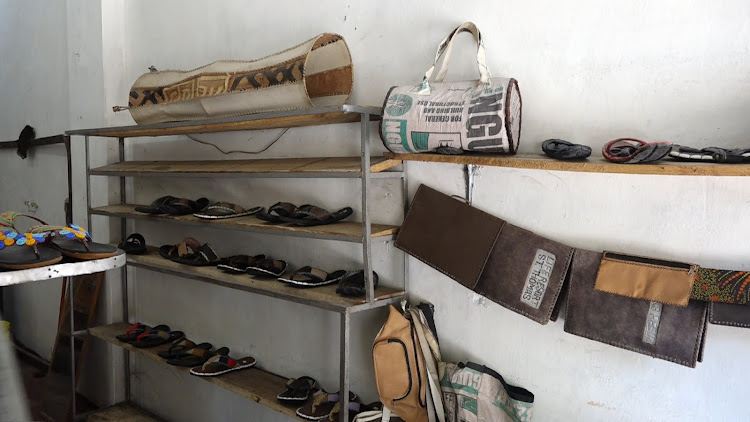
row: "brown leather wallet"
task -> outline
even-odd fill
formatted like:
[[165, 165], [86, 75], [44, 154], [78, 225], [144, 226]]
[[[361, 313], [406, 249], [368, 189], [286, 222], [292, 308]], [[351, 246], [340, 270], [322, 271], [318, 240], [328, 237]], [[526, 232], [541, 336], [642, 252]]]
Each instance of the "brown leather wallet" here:
[[567, 307], [564, 330], [569, 333], [636, 352], [690, 367], [695, 367], [698, 361], [702, 361], [707, 315], [707, 302], [690, 301], [686, 307], [674, 306], [602, 292], [595, 289], [597, 273], [602, 257], [602, 253], [576, 249], [571, 266]]
[[709, 305], [709, 317], [710, 323], [718, 325], [723, 325], [739, 327], [750, 328], [750, 304], [733, 304], [714, 302]]
[[475, 286], [484, 268], [488, 257], [504, 223], [504, 221], [425, 185], [420, 185], [417, 191], [395, 242], [396, 246], [465, 286], [471, 288]]
[[558, 300], [574, 251], [572, 247], [550, 240], [522, 228], [506, 223], [502, 228], [482, 274], [474, 290], [478, 293], [511, 310], [527, 317], [543, 325], [548, 323]]

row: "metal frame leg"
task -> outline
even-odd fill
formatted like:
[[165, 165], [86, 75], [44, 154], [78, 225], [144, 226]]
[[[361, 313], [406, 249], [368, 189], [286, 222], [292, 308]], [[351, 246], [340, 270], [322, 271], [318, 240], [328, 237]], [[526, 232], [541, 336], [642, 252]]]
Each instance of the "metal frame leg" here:
[[[402, 191], [404, 206], [404, 213], [403, 218], [405, 219], [408, 212], [409, 206], [409, 198], [408, 185], [406, 175], [406, 162], [403, 162], [402, 181]], [[401, 251], [403, 258], [403, 287], [405, 293], [408, 289], [408, 257], [405, 251]]]
[[465, 188], [466, 186], [465, 199], [470, 206], [473, 202], [474, 178], [475, 174], [477, 170], [477, 166], [473, 164], [467, 164], [464, 166]]
[[88, 230], [93, 231], [91, 215], [90, 211], [92, 202], [91, 199], [91, 184], [90, 171], [91, 167], [90, 162], [90, 153], [89, 136], [84, 136], [85, 149], [85, 153], [86, 195], [86, 204], [87, 226]]
[[[129, 305], [127, 265], [121, 268], [121, 289], [123, 322], [129, 322]], [[131, 401], [130, 358], [130, 354], [129, 350], [123, 348], [123, 365], [125, 387], [124, 385], [125, 401]], [[126, 193], [126, 181], [125, 176], [119, 176], [120, 186], [120, 203], [123, 204], [127, 202]], [[119, 162], [125, 162], [125, 138], [118, 138], [119, 156]], [[125, 240], [127, 236], [126, 218], [120, 218], [120, 237], [121, 241]]]
[[75, 330], [74, 321], [75, 321], [74, 314], [74, 302], [73, 297], [74, 293], [72, 277], [66, 277], [62, 280], [67, 283], [68, 304], [69, 308], [70, 340], [70, 354], [71, 376], [71, 421], [74, 421], [76, 416], [76, 369], [75, 344], [75, 338], [74, 334]]
[[349, 377], [350, 343], [350, 326], [351, 314], [347, 312], [341, 312], [340, 331], [340, 387], [339, 389], [341, 408], [339, 415], [339, 421], [349, 421], [349, 401], [350, 381]]
[[363, 259], [366, 290], [366, 301], [371, 304], [374, 300], [374, 293], [371, 242], [371, 225], [369, 208], [368, 203], [368, 193], [370, 185], [370, 138], [369, 134], [370, 128], [370, 114], [362, 114], [361, 119], [361, 151], [362, 171], [361, 175], [362, 185], [361, 191], [362, 195], [363, 233], [362, 243], [363, 245]]

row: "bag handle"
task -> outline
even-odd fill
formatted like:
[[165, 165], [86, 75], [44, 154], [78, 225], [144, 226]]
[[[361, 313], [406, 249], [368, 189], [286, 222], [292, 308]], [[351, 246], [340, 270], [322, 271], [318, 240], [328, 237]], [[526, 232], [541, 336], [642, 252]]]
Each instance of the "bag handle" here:
[[475, 24], [471, 22], [466, 22], [452, 31], [438, 46], [432, 67], [426, 71], [419, 92], [422, 93], [430, 92], [429, 81], [441, 56], [446, 55], [434, 80], [439, 83], [443, 81], [447, 73], [447, 69], [452, 53], [454, 37], [463, 32], [470, 32], [474, 38], [477, 45], [477, 62], [480, 75], [480, 85], [488, 85], [490, 82], [491, 75], [486, 64], [486, 54], [480, 32]]
[[417, 308], [410, 307], [409, 311], [412, 317], [412, 321], [414, 325], [421, 348], [427, 371], [429, 388], [428, 393], [428, 398], [430, 398], [434, 406], [434, 415], [431, 409], [433, 408], [428, 407], [428, 413], [432, 422], [436, 416], [438, 421], [445, 422], [445, 413], [442, 400], [442, 394], [439, 382], [438, 372], [436, 366], [436, 361], [440, 361], [441, 357], [438, 344], [427, 326], [426, 320], [422, 311]]

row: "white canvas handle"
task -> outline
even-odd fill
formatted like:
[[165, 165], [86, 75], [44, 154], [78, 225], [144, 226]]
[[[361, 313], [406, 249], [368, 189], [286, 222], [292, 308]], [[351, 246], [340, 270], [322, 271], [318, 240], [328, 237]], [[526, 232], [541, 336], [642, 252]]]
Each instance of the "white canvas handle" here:
[[435, 82], [442, 82], [447, 74], [447, 69], [452, 53], [454, 37], [463, 32], [468, 32], [472, 34], [477, 44], [477, 62], [480, 75], [480, 85], [488, 85], [490, 81], [491, 75], [486, 64], [486, 54], [480, 32], [474, 23], [470, 22], [466, 22], [459, 26], [453, 31], [439, 44], [432, 67], [425, 72], [421, 88], [419, 93], [425, 93], [430, 91], [429, 82], [441, 56], [445, 55], [444, 59], [438, 72], [435, 78]]
[[422, 312], [417, 308], [410, 308], [411, 315], [420, 344], [426, 367], [429, 387], [427, 405], [431, 401], [434, 406], [434, 414], [428, 406], [428, 411], [430, 422], [436, 417], [439, 422], [445, 422], [445, 413], [442, 398], [442, 392], [439, 383], [439, 378], [436, 364], [441, 358], [439, 348], [434, 337], [427, 327], [426, 320]]

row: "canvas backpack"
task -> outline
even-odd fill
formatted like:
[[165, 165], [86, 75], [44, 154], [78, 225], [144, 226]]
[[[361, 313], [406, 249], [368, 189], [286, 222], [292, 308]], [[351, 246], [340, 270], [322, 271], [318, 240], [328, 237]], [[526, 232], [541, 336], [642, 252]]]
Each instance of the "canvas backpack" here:
[[444, 422], [444, 413], [437, 366], [440, 361], [440, 353], [432, 315], [432, 305], [422, 304], [418, 306], [408, 306], [404, 300], [400, 308], [391, 305], [388, 318], [375, 339], [373, 347], [373, 356], [377, 389], [384, 408], [381, 420], [388, 421], [392, 413], [397, 415], [406, 422]]

